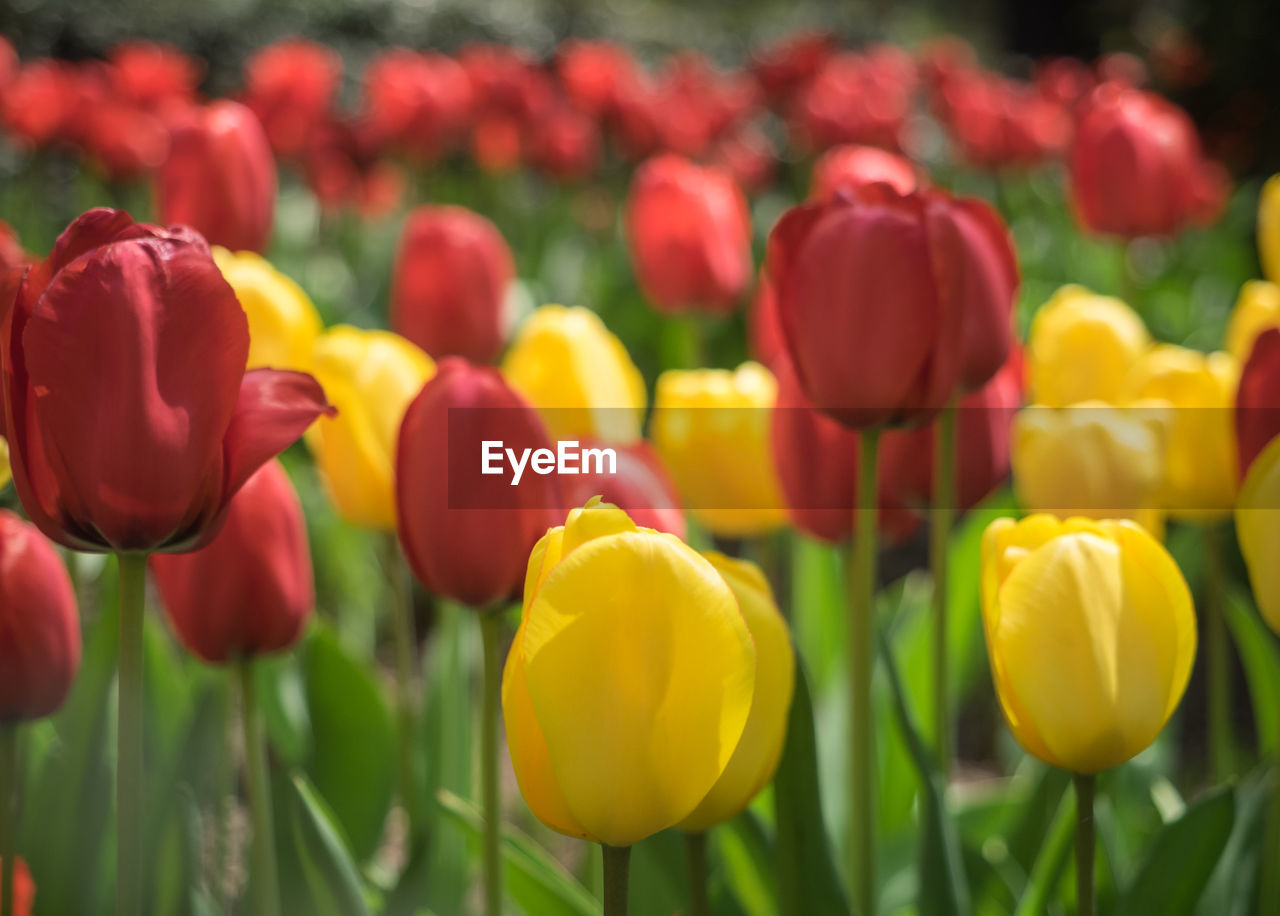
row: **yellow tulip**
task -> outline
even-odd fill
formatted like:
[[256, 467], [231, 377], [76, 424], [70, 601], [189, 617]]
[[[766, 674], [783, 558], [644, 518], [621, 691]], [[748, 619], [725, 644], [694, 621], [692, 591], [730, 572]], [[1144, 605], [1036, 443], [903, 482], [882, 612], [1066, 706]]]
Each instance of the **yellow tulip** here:
[[9, 451], [7, 442], [4, 438], [0, 438], [0, 489], [7, 485], [11, 478], [11, 471], [9, 461]]
[[1028, 407], [1015, 416], [1011, 440], [1011, 462], [1015, 492], [1023, 508], [1030, 512], [1054, 514], [1059, 517], [1128, 518], [1137, 521], [1159, 538], [1163, 528], [1159, 500], [1162, 493], [1170, 419], [1167, 407], [1118, 407], [1095, 401], [1062, 408]]
[[1007, 723], [1022, 747], [1041, 760], [1075, 773], [1092, 774], [1126, 762], [1153, 742], [1182, 698], [1191, 670], [1196, 648], [1196, 621], [1190, 593], [1176, 564], [1164, 548], [1141, 527], [1129, 521], [1060, 520], [1048, 515], [1033, 515], [1019, 522], [997, 518], [983, 534], [981, 570], [984, 626], [992, 677]]
[[754, 694], [750, 711], [742, 736], [723, 774], [695, 811], [678, 826], [687, 832], [702, 832], [737, 816], [772, 779], [782, 753], [794, 685], [795, 661], [788, 628], [775, 603], [771, 589], [761, 570], [753, 563], [734, 559], [715, 552], [706, 552], [705, 556], [721, 575], [734, 593], [756, 647], [757, 659]]
[[253, 252], [232, 252], [222, 247], [213, 247], [214, 260], [244, 309], [249, 324], [250, 346], [247, 368], [309, 369], [314, 342], [322, 330], [322, 322], [310, 298], [293, 280], [278, 271], [264, 258]]
[[1138, 399], [1168, 403], [1173, 409], [1166, 456], [1165, 485], [1161, 502], [1171, 515], [1187, 520], [1212, 520], [1227, 516], [1234, 504], [1237, 485], [1237, 468], [1233, 408], [1239, 377], [1239, 364], [1228, 352], [1203, 353], [1171, 345], [1160, 345], [1149, 351], [1135, 371], [1132, 394]]
[[1247, 360], [1257, 336], [1265, 330], [1280, 326], [1280, 285], [1262, 280], [1250, 280], [1243, 284], [1229, 320], [1225, 343], [1227, 351], [1239, 362], [1243, 363]]
[[522, 325], [501, 367], [509, 382], [538, 409], [553, 438], [593, 437], [626, 445], [638, 441], [646, 400], [644, 381], [621, 341], [609, 331], [596, 314], [582, 307], [567, 308], [560, 305], [546, 305], [534, 311]]
[[672, 535], [636, 527], [622, 510], [594, 499], [537, 542], [528, 564], [522, 620], [505, 665], [501, 695], [510, 755], [521, 791], [536, 817], [559, 832], [618, 847], [628, 846], [688, 818], [724, 774], [749, 718], [755, 686], [756, 651], [734, 594], [714, 565]]
[[1241, 489], [1235, 512], [1236, 531], [1257, 604], [1262, 615], [1272, 629], [1280, 634], [1280, 561], [1280, 489], [1280, 437], [1272, 440], [1251, 465]]
[[715, 534], [732, 537], [756, 536], [784, 525], [786, 516], [770, 443], [771, 410], [777, 399], [777, 383], [770, 371], [758, 363], [746, 362], [734, 371], [711, 369], [664, 372], [658, 379], [650, 434], [674, 481], [685, 505], [698, 521]]
[[1264, 185], [1260, 195], [1257, 220], [1257, 235], [1260, 259], [1265, 277], [1275, 283], [1280, 283], [1280, 175], [1274, 175]]
[[1037, 312], [1030, 328], [1027, 350], [1029, 383], [1033, 402], [1058, 408], [1083, 401], [1094, 400], [1116, 403], [1122, 400], [1131, 371], [1150, 344], [1150, 337], [1140, 316], [1119, 299], [1095, 294], [1080, 286], [1071, 285], [1060, 288]]
[[399, 429], [406, 409], [435, 370], [433, 361], [418, 347], [392, 332], [337, 326], [324, 333], [314, 344], [312, 371], [325, 390], [328, 400], [339, 409], [337, 417], [320, 419], [305, 436], [338, 514], [354, 524], [385, 530], [395, 529], [394, 468]]

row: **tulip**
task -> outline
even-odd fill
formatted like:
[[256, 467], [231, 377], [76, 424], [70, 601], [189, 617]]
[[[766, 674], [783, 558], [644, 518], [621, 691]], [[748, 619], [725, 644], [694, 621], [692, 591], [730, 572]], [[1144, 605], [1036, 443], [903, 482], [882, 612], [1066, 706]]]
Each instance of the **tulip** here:
[[395, 459], [401, 424], [408, 406], [434, 372], [434, 362], [414, 344], [388, 331], [336, 326], [317, 338], [311, 356], [312, 368], [338, 412], [334, 417], [320, 420], [308, 433], [306, 439], [334, 507], [343, 518], [356, 525], [387, 531], [396, 528]]
[[751, 66], [753, 74], [769, 98], [783, 99], [791, 95], [805, 84], [821, 67], [837, 48], [837, 41], [831, 34], [815, 31], [801, 31], [787, 36], [770, 46], [752, 52]]
[[604, 118], [615, 114], [619, 105], [619, 96], [627, 86], [640, 80], [639, 68], [627, 48], [606, 42], [575, 40], [571, 39], [562, 43], [557, 52], [557, 70], [566, 94], [577, 108], [597, 118]]
[[351, 208], [367, 220], [381, 219], [397, 206], [404, 191], [405, 180], [400, 170], [392, 163], [384, 159], [376, 137], [367, 123], [334, 118], [315, 123], [310, 131], [303, 159], [304, 177], [326, 213]]
[[392, 328], [435, 358], [458, 354], [476, 362], [491, 362], [501, 350], [506, 331], [503, 308], [508, 287], [514, 276], [514, 263], [506, 243], [493, 223], [476, 213], [456, 206], [423, 206], [410, 213], [400, 241], [392, 284], [391, 319]]
[[1275, 175], [1264, 183], [1259, 199], [1257, 222], [1258, 251], [1265, 277], [1272, 282], [1280, 284], [1280, 175]]
[[869, 146], [846, 145], [829, 149], [814, 166], [809, 197], [811, 201], [828, 201], [841, 191], [852, 192], [867, 184], [878, 182], [889, 184], [901, 194], [908, 194], [916, 189], [918, 182], [915, 167], [906, 159], [888, 151]]
[[329, 114], [342, 71], [342, 60], [335, 51], [315, 43], [299, 39], [288, 39], [263, 48], [250, 57], [245, 65], [245, 104], [253, 110], [263, 125], [273, 150], [285, 158], [297, 158], [304, 151], [312, 129]]
[[501, 366], [509, 383], [539, 410], [550, 434], [556, 439], [589, 436], [627, 445], [638, 440], [647, 398], [643, 379], [619, 338], [610, 332], [596, 314], [584, 308], [547, 305], [536, 310], [523, 322]]
[[262, 368], [294, 369], [304, 371], [310, 368], [313, 345], [322, 328], [322, 322], [311, 299], [292, 279], [275, 269], [267, 260], [252, 252], [233, 252], [216, 246], [213, 250], [214, 260], [245, 312], [249, 324], [250, 345], [247, 365], [249, 369]]
[[857, 143], [892, 149], [900, 148], [916, 85], [913, 61], [904, 52], [882, 46], [863, 53], [846, 52], [832, 55], [796, 95], [789, 113], [790, 129], [796, 143], [802, 148], [816, 150], [843, 143]]
[[1225, 343], [1226, 349], [1239, 363], [1245, 363], [1259, 334], [1266, 329], [1280, 327], [1280, 285], [1264, 280], [1250, 280], [1243, 284], [1228, 323]]
[[1280, 433], [1280, 330], [1270, 329], [1260, 333], [1242, 369], [1235, 402], [1234, 419], [1238, 458], [1238, 475], [1241, 480], [1246, 477], [1252, 464], [1265, 447]]
[[198, 85], [203, 74], [203, 63], [187, 55], [174, 46], [143, 41], [129, 41], [116, 45], [110, 50], [111, 78], [116, 95], [143, 110], [163, 113], [191, 104], [195, 98]]
[[396, 147], [418, 161], [432, 162], [454, 145], [462, 134], [472, 105], [471, 85], [461, 65], [443, 54], [427, 54], [396, 48], [381, 53], [369, 62], [364, 74], [365, 114], [380, 145]]
[[[691, 817], [729, 770], [751, 716], [757, 675], [757, 650], [739, 602], [718, 567], [673, 536], [637, 527], [620, 509], [593, 500], [543, 537], [530, 556], [521, 623], [507, 660], [502, 682], [502, 704], [513, 767], [523, 796], [534, 814], [551, 829], [606, 845], [606, 871], [636, 842]], [[781, 690], [786, 679], [775, 674], [773, 639], [764, 638], [768, 684]], [[625, 912], [625, 896], [609, 888], [605, 912]], [[749, 738], [744, 764], [754, 755], [755, 742]], [[760, 601], [756, 586], [738, 582]], [[678, 696], [678, 705], [663, 701]]]
[[162, 222], [188, 225], [200, 232], [209, 243], [235, 250], [264, 251], [270, 235], [277, 184], [275, 164], [261, 124], [248, 108], [224, 99], [196, 112], [173, 130], [169, 154], [159, 173], [155, 202]]
[[727, 175], [713, 169], [702, 168], [676, 155], [663, 155], [645, 162], [635, 174], [627, 201], [625, 221], [632, 266], [644, 294], [658, 310], [670, 314], [701, 310], [720, 315], [732, 311], [749, 283], [752, 269], [750, 246], [750, 216], [744, 196]]
[[777, 396], [777, 383], [770, 370], [750, 361], [733, 370], [666, 371], [658, 379], [651, 428], [653, 442], [672, 474], [687, 510], [713, 534], [728, 537], [760, 536], [779, 527], [785, 522], [784, 505], [770, 450], [770, 418]]
[[1030, 328], [1027, 347], [1030, 396], [1035, 403], [1053, 407], [1063, 407], [1083, 401], [1124, 402], [1128, 397], [1132, 373], [1152, 341], [1139, 315], [1118, 299], [1094, 294], [1083, 287], [1069, 285], [1061, 288], [1037, 311]]
[[595, 495], [623, 510], [640, 526], [670, 533], [681, 539], [686, 539], [686, 525], [677, 490], [661, 458], [651, 444], [643, 439], [629, 445], [610, 444], [597, 440], [585, 439], [581, 444], [583, 448], [612, 448], [616, 455], [616, 471], [612, 473], [591, 470], [572, 475], [561, 475], [559, 479], [564, 503], [568, 505], [583, 505]]
[[1237, 459], [1231, 406], [1235, 404], [1240, 369], [1234, 358], [1224, 352], [1205, 354], [1172, 345], [1159, 345], [1148, 352], [1135, 371], [1133, 397], [1169, 403], [1173, 409], [1166, 458], [1165, 485], [1161, 501], [1173, 516], [1191, 520], [1220, 518], [1228, 514], [1235, 502], [1237, 482]]
[[601, 139], [595, 120], [569, 106], [561, 106], [538, 122], [531, 140], [530, 161], [543, 173], [561, 182], [581, 181], [589, 176], [597, 167], [600, 156]]

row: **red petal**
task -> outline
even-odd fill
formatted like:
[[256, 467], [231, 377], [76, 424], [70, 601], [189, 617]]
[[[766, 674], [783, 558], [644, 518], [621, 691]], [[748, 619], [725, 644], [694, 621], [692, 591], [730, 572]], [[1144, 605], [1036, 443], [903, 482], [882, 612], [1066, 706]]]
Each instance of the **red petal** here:
[[323, 389], [313, 377], [306, 373], [260, 368], [244, 374], [234, 414], [224, 438], [225, 483], [222, 497], [225, 504], [260, 467], [296, 441], [316, 419], [323, 415], [336, 416], [337, 410], [327, 402]]

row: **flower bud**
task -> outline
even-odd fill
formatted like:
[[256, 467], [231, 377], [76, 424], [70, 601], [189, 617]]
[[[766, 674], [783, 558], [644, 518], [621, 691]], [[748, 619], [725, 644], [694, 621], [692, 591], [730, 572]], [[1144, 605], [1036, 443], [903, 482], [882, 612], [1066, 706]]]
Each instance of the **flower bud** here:
[[1027, 348], [1030, 395], [1034, 403], [1058, 408], [1090, 399], [1118, 404], [1126, 400], [1134, 368], [1152, 343], [1139, 315], [1119, 299], [1097, 295], [1080, 286], [1070, 285], [1060, 288], [1036, 313], [1031, 325]]

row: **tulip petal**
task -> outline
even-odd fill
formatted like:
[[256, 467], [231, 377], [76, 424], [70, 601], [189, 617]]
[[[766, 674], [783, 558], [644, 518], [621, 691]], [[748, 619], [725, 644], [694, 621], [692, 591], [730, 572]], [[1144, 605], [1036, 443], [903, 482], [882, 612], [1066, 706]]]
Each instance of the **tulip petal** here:
[[336, 415], [336, 409], [328, 404], [320, 384], [309, 374], [291, 371], [259, 369], [244, 374], [234, 415], [226, 429], [224, 448], [226, 473], [223, 499], [228, 501], [258, 469], [298, 439], [318, 417]]
[[1235, 523], [1241, 550], [1248, 569], [1250, 582], [1261, 614], [1274, 631], [1280, 633], [1280, 563], [1275, 562], [1280, 555], [1280, 436], [1271, 442], [1254, 461], [1242, 486], [1235, 514]]

